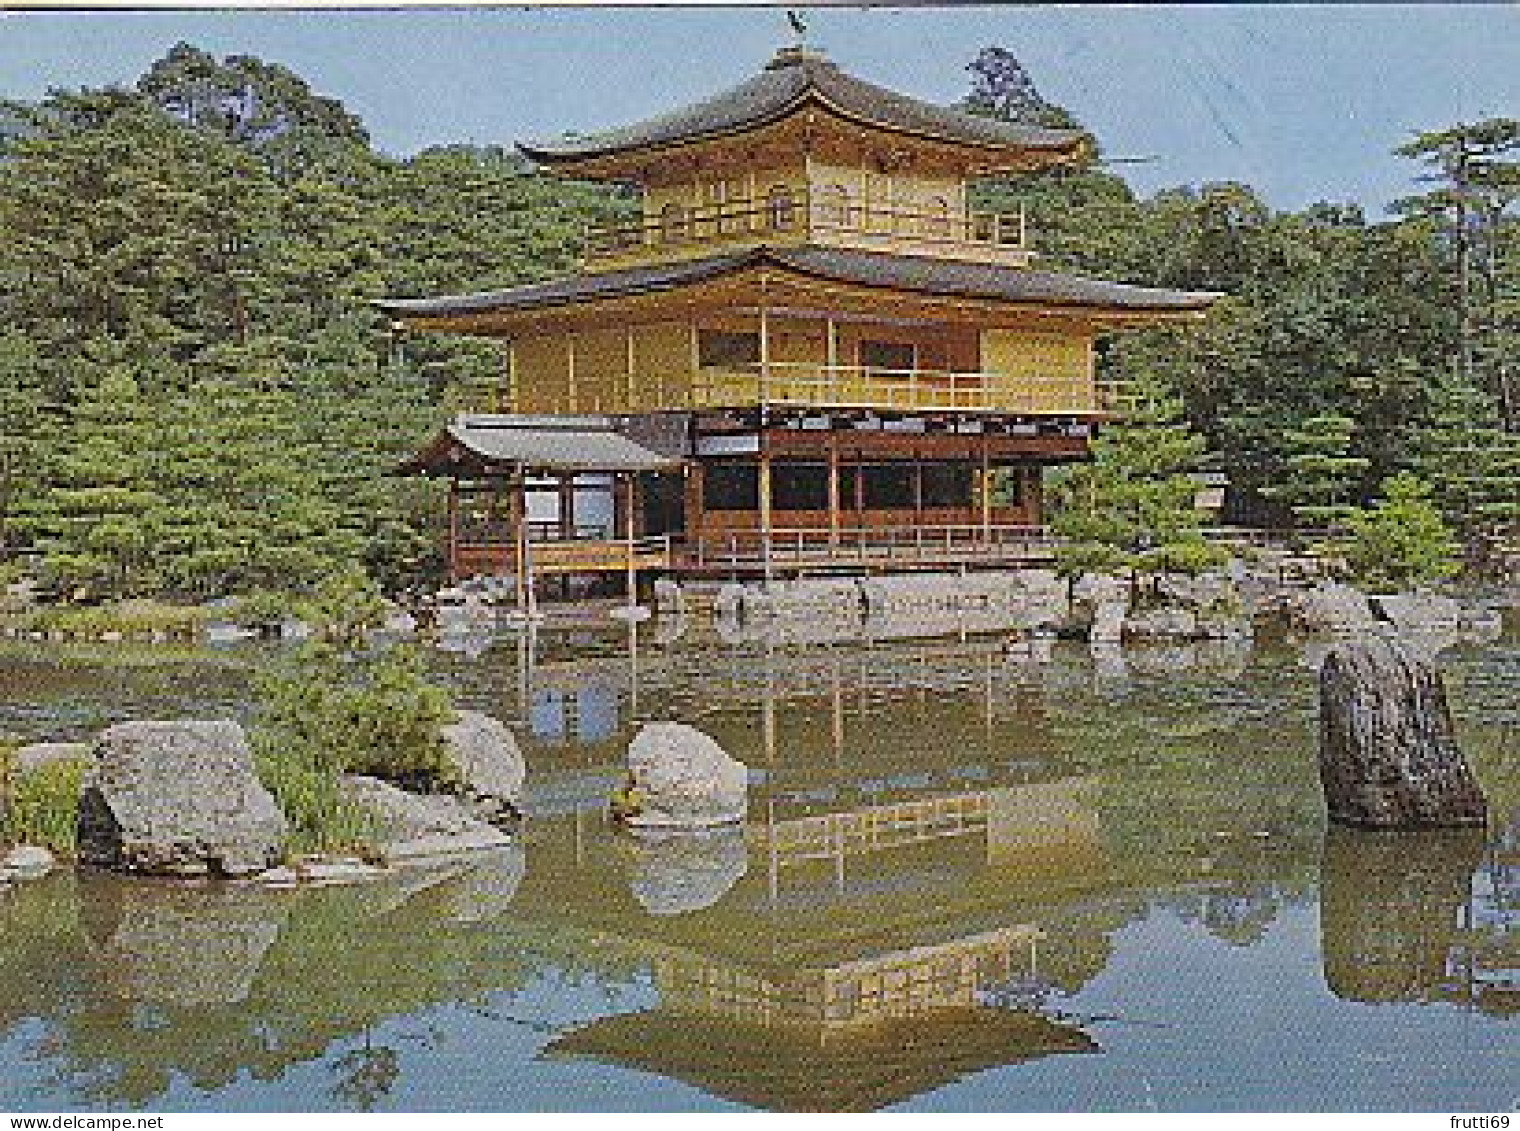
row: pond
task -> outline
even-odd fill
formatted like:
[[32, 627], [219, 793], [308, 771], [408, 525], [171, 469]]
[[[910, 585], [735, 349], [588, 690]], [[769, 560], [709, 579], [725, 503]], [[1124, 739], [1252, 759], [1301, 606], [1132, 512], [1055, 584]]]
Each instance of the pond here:
[[[530, 795], [519, 845], [451, 866], [406, 870], [367, 886], [294, 891], [61, 874], [0, 897], [0, 1109], [425, 1110], [1512, 1110], [1520, 1100], [1520, 647], [1516, 635], [1442, 656], [1464, 744], [1489, 794], [1495, 820], [1485, 834], [1374, 835], [1325, 829], [1316, 774], [1314, 655], [1281, 642], [1030, 655], [995, 636], [802, 647], [723, 641], [658, 625], [506, 637], [434, 657], [461, 700], [516, 723], [530, 763]], [[247, 648], [170, 657], [132, 650], [0, 654], [0, 730], [41, 738], [83, 733], [113, 718], [240, 713], [265, 651]], [[753, 771], [747, 827], [696, 839], [636, 840], [610, 827], [603, 811], [637, 720], [676, 719], [703, 728]]]

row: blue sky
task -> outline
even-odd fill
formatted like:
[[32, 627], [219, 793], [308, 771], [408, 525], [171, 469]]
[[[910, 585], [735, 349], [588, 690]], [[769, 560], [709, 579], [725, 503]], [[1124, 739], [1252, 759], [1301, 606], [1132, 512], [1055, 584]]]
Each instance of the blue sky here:
[[[850, 71], [925, 99], [951, 102], [966, 89], [965, 65], [983, 44], [1001, 44], [1020, 56], [1046, 96], [1075, 110], [1113, 155], [1157, 158], [1122, 170], [1140, 191], [1207, 180], [1240, 179], [1256, 185], [1275, 206], [1298, 207], [1318, 199], [1359, 200], [1373, 213], [1408, 188], [1413, 169], [1387, 152], [1414, 130], [1492, 114], [1520, 114], [1520, 6], [1491, 4], [1459, 6], [982, 7], [811, 10], [811, 38]], [[180, 38], [218, 53], [250, 53], [286, 64], [361, 115], [381, 148], [399, 155], [444, 142], [504, 143], [574, 129], [590, 131], [653, 114], [743, 80], [789, 37], [778, 9], [519, 8], [462, 10], [257, 12], [9, 13], [0, 18], [0, 96], [34, 98], [50, 87], [128, 82]]]

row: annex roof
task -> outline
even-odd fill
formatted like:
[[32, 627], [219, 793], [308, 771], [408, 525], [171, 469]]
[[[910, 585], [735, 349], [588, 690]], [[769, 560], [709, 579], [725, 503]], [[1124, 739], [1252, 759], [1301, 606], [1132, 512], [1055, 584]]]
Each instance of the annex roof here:
[[380, 300], [375, 305], [397, 319], [523, 312], [581, 302], [681, 288], [750, 268], [769, 267], [829, 281], [922, 293], [1033, 304], [1146, 312], [1203, 311], [1218, 298], [1218, 294], [1136, 286], [1050, 271], [979, 264], [954, 260], [806, 245], [790, 247], [763, 247], [709, 257], [579, 275], [497, 291], [432, 298]]
[[611, 416], [538, 416], [495, 414], [472, 414], [458, 417], [415, 455], [395, 469], [397, 474], [449, 474], [520, 469], [527, 472], [626, 472], [658, 470], [676, 466], [679, 462], [645, 447], [618, 431]]
[[1057, 130], [1010, 123], [920, 101], [851, 76], [817, 51], [797, 48], [782, 49], [760, 73], [737, 86], [689, 106], [632, 125], [592, 135], [520, 144], [519, 148], [528, 158], [549, 165], [573, 163], [635, 150], [657, 149], [756, 129], [782, 119], [811, 101], [859, 124], [976, 147], [1078, 153], [1088, 135], [1076, 130]]

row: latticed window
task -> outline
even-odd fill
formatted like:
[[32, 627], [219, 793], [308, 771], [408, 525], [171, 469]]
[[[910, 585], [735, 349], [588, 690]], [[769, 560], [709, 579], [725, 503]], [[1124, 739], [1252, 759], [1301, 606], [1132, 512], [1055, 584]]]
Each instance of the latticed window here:
[[661, 235], [664, 242], [677, 242], [687, 239], [689, 232], [689, 215], [687, 209], [679, 203], [672, 202], [663, 206], [660, 213]]
[[772, 188], [767, 195], [767, 214], [769, 227], [774, 230], [782, 230], [792, 228], [796, 222], [796, 198], [791, 188], [779, 185]]
[[951, 211], [950, 201], [945, 196], [937, 196], [930, 201], [925, 219], [925, 229], [928, 234], [940, 238], [949, 238], [952, 234]]
[[844, 185], [835, 184], [828, 187], [823, 191], [820, 211], [822, 224], [844, 228], [851, 226], [852, 218], [852, 203], [849, 191]]

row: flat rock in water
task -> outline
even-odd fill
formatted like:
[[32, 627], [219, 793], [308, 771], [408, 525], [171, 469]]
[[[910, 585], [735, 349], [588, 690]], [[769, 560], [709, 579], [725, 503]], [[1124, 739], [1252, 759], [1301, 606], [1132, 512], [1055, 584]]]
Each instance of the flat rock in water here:
[[745, 765], [729, 756], [713, 738], [684, 723], [662, 722], [645, 724], [631, 742], [626, 755], [634, 811], [627, 816], [627, 824], [644, 827], [701, 828], [743, 821], [746, 815], [748, 774]]
[[466, 803], [452, 796], [409, 793], [377, 779], [353, 775], [340, 779], [340, 791], [344, 799], [362, 806], [376, 819], [380, 842], [376, 847], [386, 862], [395, 863], [506, 846], [513, 842], [508, 835], [472, 815]]
[[241, 875], [262, 871], [278, 859], [288, 827], [283, 813], [255, 775], [252, 756], [242, 727], [234, 722], [177, 721], [123, 723], [110, 727], [96, 739], [94, 774], [80, 801], [79, 852], [83, 862], [155, 873]]
[[0, 857], [0, 878], [15, 879], [37, 879], [48, 875], [56, 865], [55, 857], [47, 848], [30, 845], [22, 845], [13, 848]]
[[1330, 820], [1347, 825], [1381, 828], [1406, 828], [1484, 825], [1487, 814], [1486, 801], [1456, 743], [1441, 677], [1427, 658], [1394, 640], [1377, 638], [1334, 645], [1329, 651], [1320, 672], [1320, 772]]

